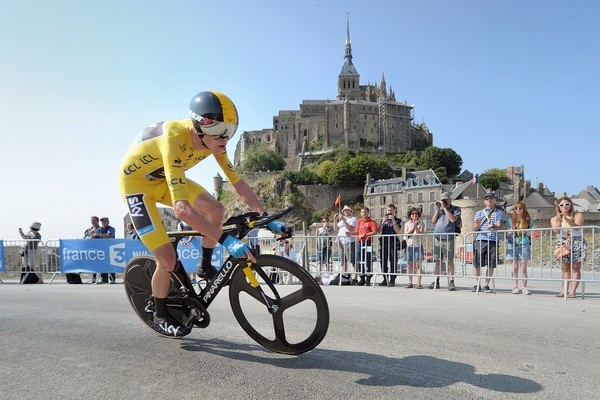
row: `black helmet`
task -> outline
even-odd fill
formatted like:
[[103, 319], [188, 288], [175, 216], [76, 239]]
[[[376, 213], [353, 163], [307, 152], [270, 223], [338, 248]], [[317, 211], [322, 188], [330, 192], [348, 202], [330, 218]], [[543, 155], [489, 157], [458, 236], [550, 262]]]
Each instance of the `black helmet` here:
[[225, 137], [231, 138], [235, 134], [238, 124], [238, 114], [235, 106], [229, 97], [220, 92], [214, 91], [204, 91], [195, 95], [192, 99], [189, 106], [190, 114], [195, 128], [200, 136], [205, 135]]

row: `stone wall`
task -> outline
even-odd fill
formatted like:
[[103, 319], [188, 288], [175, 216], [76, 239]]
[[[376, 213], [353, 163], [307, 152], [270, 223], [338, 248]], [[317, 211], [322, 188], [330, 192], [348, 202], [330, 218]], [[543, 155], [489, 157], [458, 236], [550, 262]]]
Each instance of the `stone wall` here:
[[336, 187], [329, 185], [302, 185], [297, 187], [299, 191], [303, 194], [311, 208], [316, 211], [329, 210], [333, 210], [335, 202], [339, 194], [341, 197], [341, 207], [347, 204], [352, 205], [358, 202], [362, 202], [363, 187], [353, 188], [348, 188]]

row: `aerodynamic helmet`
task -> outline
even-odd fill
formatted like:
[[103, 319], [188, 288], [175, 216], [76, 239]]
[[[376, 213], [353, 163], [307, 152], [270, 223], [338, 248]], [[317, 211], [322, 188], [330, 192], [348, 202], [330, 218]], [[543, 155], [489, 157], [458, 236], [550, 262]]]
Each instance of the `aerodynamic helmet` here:
[[205, 135], [221, 137], [222, 138], [227, 137], [231, 139], [237, 130], [238, 122], [238, 116], [236, 108], [231, 99], [222, 93], [217, 91], [202, 91], [194, 96], [191, 101], [189, 106], [190, 116], [193, 122], [195, 128], [200, 136]]

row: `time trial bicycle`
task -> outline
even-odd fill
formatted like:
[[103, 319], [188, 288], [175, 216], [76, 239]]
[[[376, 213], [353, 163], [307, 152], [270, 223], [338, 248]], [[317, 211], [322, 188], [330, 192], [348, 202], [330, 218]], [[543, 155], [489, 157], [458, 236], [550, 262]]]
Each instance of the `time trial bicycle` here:
[[[177, 258], [175, 269], [171, 276], [167, 305], [170, 313], [188, 328], [206, 328], [210, 322], [210, 316], [207, 310], [221, 290], [228, 285], [229, 298], [233, 313], [243, 330], [259, 344], [277, 353], [290, 354], [301, 354], [314, 348], [325, 338], [329, 323], [329, 309], [325, 295], [312, 276], [297, 263], [281, 256], [269, 254], [256, 254], [256, 264], [247, 259], [228, 257], [212, 280], [204, 281], [200, 286], [192, 284], [179, 258]], [[128, 299], [136, 313], [148, 327], [161, 334], [161, 330], [154, 326], [153, 314], [155, 309], [151, 286], [151, 280], [156, 267], [156, 261], [152, 256], [142, 255], [132, 258], [127, 264], [124, 277], [124, 285]], [[288, 209], [264, 218], [254, 211], [231, 217], [224, 224], [224, 232], [241, 240], [253, 229], [266, 227], [269, 222], [277, 220], [292, 210]], [[191, 236], [202, 236], [198, 231], [168, 232], [175, 250], [181, 238]], [[291, 230], [286, 230], [279, 240], [291, 237]], [[275, 277], [287, 283], [277, 285]]]

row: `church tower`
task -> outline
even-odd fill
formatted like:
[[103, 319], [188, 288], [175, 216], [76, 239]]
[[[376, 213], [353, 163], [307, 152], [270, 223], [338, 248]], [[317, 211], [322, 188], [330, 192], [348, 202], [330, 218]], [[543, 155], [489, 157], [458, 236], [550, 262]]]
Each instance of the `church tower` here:
[[347, 36], [345, 44], [345, 49], [344, 64], [338, 78], [338, 91], [337, 100], [350, 100], [360, 98], [359, 75], [353, 64], [352, 59], [351, 41], [349, 31], [349, 17], [347, 13]]

